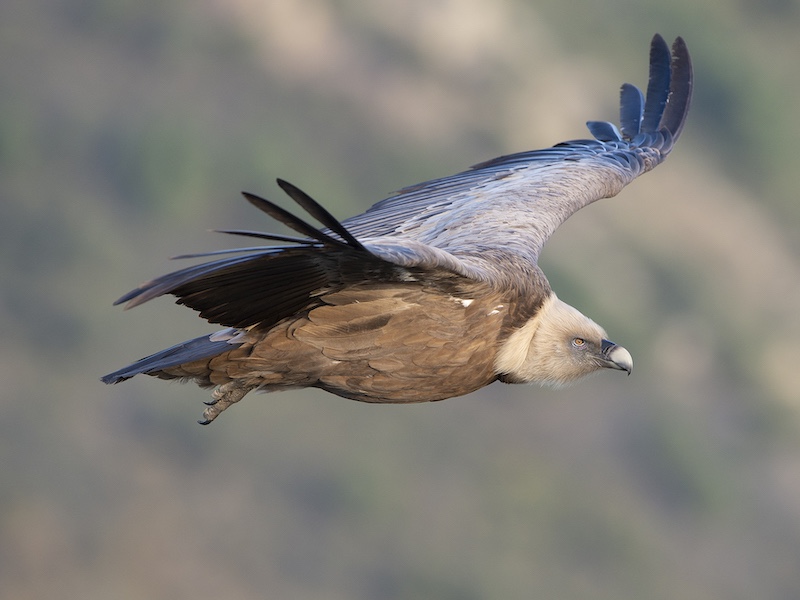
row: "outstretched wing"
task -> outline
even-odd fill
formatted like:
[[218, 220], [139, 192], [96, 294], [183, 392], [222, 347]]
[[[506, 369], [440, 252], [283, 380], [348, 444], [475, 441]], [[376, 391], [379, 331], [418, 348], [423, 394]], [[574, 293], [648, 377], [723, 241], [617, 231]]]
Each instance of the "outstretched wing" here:
[[427, 285], [457, 286], [481, 283], [510, 288], [529, 298], [545, 294], [547, 285], [536, 266], [540, 250], [553, 231], [573, 213], [593, 201], [617, 194], [626, 184], [663, 161], [680, 133], [691, 101], [692, 69], [686, 46], [679, 37], [671, 50], [658, 34], [651, 40], [650, 75], [646, 99], [636, 87], [624, 84], [621, 91], [620, 130], [606, 121], [587, 123], [595, 139], [566, 142], [547, 149], [504, 156], [482, 163], [462, 173], [412, 186], [374, 205], [367, 212], [340, 223], [306, 194], [285, 181], [277, 181], [284, 191], [325, 228], [320, 230], [275, 204], [251, 194], [244, 195], [252, 204], [299, 233], [302, 237], [237, 230], [230, 233], [293, 245], [252, 247], [193, 255], [197, 257], [220, 255], [226, 256], [162, 276], [136, 288], [116, 301], [131, 307], [168, 293], [210, 321], [235, 328], [268, 327], [291, 315], [320, 303], [320, 296], [348, 285], [421, 282]]
[[356, 237], [396, 236], [417, 241], [446, 251], [471, 263], [472, 259], [493, 251], [514, 254], [535, 264], [544, 244], [557, 227], [579, 209], [599, 199], [614, 196], [635, 178], [659, 165], [670, 152], [683, 127], [690, 103], [692, 88], [692, 68], [686, 45], [680, 37], [674, 41], [672, 52], [660, 34], [652, 39], [650, 53], [650, 74], [646, 99], [634, 85], [626, 84], [621, 88], [620, 129], [607, 122], [588, 122], [587, 126], [596, 139], [565, 142], [550, 148], [504, 156], [476, 165], [465, 172], [411, 186], [376, 204], [364, 213], [344, 221], [343, 225]]
[[350, 285], [423, 282], [427, 285], [453, 286], [456, 281], [481, 281], [481, 273], [445, 251], [409, 240], [400, 243], [395, 239], [379, 240], [363, 243], [357, 239], [322, 206], [290, 183], [278, 179], [279, 186], [326, 229], [320, 230], [293, 214], [267, 200], [248, 193], [243, 194], [254, 206], [306, 237], [298, 237], [244, 230], [222, 230], [226, 233], [293, 244], [276, 246], [249, 247], [180, 256], [175, 258], [223, 257], [163, 275], [143, 284], [119, 298], [114, 304], [125, 303], [130, 308], [166, 294], [177, 296], [178, 302], [196, 310], [208, 321], [235, 328], [269, 328], [284, 318], [322, 304], [321, 297]]

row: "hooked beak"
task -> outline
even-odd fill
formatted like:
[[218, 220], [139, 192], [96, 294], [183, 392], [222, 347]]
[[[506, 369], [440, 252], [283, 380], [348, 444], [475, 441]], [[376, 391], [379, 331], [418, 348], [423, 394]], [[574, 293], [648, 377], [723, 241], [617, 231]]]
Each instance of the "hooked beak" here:
[[630, 376], [633, 366], [633, 360], [631, 355], [624, 347], [619, 346], [612, 342], [604, 339], [601, 345], [601, 359], [604, 367], [626, 371]]

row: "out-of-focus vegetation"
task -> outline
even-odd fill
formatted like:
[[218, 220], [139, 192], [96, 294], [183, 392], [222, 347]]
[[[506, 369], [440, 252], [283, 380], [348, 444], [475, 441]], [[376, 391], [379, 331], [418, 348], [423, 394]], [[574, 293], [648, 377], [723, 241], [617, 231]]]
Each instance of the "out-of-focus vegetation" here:
[[[10, 598], [411, 598], [780, 599], [800, 596], [800, 349], [800, 208], [796, 188], [800, 93], [800, 4], [793, 0], [724, 2], [560, 1], [351, 1], [14, 0], [0, 4], [0, 380], [0, 596]], [[174, 267], [164, 257], [231, 244], [208, 227], [273, 227], [237, 196], [241, 188], [279, 199], [275, 176], [293, 181], [346, 218], [401, 186], [450, 173], [492, 156], [586, 136], [582, 121], [616, 115], [616, 90], [622, 81], [645, 85], [648, 41], [654, 32], [686, 38], [696, 66], [696, 101], [683, 137], [667, 163], [623, 192], [576, 215], [555, 235], [543, 261], [558, 295], [604, 324], [638, 361], [630, 379], [609, 372], [564, 392], [495, 384], [480, 393], [428, 406], [367, 406], [315, 392], [249, 397], [208, 428], [196, 425], [207, 391], [146, 379], [106, 388], [97, 377], [140, 356], [212, 328], [165, 298], [125, 314], [109, 304], [136, 283]]]

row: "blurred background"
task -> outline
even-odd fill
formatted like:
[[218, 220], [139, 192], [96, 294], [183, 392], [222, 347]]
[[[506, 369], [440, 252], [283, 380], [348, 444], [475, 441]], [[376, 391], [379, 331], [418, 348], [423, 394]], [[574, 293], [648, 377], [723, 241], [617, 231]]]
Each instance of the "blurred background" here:
[[[0, 3], [0, 592], [2, 598], [461, 599], [786, 599], [800, 597], [800, 203], [797, 193], [800, 86], [800, 2], [793, 0], [692, 1], [352, 0], [11, 0]], [[279, 229], [238, 196], [243, 189], [285, 202], [274, 181], [279, 176], [300, 186], [344, 219], [405, 185], [452, 173], [494, 156], [586, 137], [586, 119], [616, 119], [619, 84], [646, 85], [649, 41], [654, 32], [686, 38], [696, 69], [696, 97], [684, 135], [668, 162], [612, 198], [583, 210], [557, 232], [541, 260], [559, 296], [603, 325], [637, 360], [631, 378], [609, 371], [563, 392], [495, 384], [476, 394], [431, 405], [371, 407], [316, 391], [250, 396], [207, 428], [196, 425], [209, 392], [143, 377], [109, 388], [99, 376], [174, 343], [215, 329], [164, 297], [128, 313], [110, 303], [140, 282], [181, 266], [166, 257], [238, 244], [209, 228]]]

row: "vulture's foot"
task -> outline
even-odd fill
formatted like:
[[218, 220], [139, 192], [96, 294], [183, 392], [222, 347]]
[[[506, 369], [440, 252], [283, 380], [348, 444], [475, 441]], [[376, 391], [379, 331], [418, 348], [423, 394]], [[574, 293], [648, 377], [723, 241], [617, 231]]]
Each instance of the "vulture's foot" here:
[[251, 388], [247, 387], [243, 387], [236, 382], [230, 382], [219, 386], [213, 391], [211, 400], [204, 403], [208, 406], [203, 413], [203, 418], [197, 422], [202, 425], [206, 425], [212, 422], [223, 411], [243, 398], [249, 392]]

